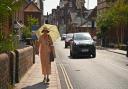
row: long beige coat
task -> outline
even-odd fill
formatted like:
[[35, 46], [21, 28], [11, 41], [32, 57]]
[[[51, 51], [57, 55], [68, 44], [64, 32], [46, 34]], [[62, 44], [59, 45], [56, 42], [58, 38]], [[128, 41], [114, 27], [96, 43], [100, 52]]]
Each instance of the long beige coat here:
[[51, 50], [50, 45], [54, 45], [53, 44], [52, 40], [50, 36], [46, 34], [45, 34], [41, 36], [40, 35], [39, 42], [39, 50], [41, 62], [42, 68], [42, 74], [47, 75], [51, 74], [51, 67], [50, 56], [50, 52]]

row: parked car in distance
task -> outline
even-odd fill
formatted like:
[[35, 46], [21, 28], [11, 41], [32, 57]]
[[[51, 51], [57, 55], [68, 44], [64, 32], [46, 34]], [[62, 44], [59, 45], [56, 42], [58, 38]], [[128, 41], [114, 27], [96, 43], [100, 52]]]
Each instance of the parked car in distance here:
[[66, 34], [62, 34], [61, 36], [61, 40], [65, 40], [66, 36]]
[[87, 56], [85, 55], [95, 58], [96, 56], [96, 50], [95, 43], [92, 38], [90, 34], [86, 32], [81, 32], [79, 33], [75, 33], [74, 32], [73, 37], [70, 43], [70, 56], [74, 57], [81, 56]]
[[69, 33], [66, 35], [65, 42], [65, 47], [66, 49], [69, 45], [70, 47], [70, 40], [72, 39], [73, 35], [73, 33]]

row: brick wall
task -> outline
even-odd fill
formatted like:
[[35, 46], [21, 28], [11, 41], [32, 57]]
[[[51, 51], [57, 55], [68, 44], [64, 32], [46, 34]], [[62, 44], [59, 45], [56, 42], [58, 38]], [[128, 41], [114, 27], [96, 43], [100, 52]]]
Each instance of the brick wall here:
[[19, 82], [20, 80], [31, 66], [32, 66], [33, 62], [33, 47], [31, 46], [21, 49], [19, 49], [15, 51], [16, 53], [16, 73], [15, 78], [16, 76], [16, 82]]
[[7, 53], [0, 54], [0, 89], [9, 89], [13, 87], [13, 84], [14, 86], [16, 82], [17, 84], [20, 80], [32, 65], [33, 65], [35, 57], [34, 55], [33, 48], [34, 47], [30, 46], [22, 49], [17, 49], [15, 52], [11, 51], [10, 53], [6, 54]]
[[0, 89], [8, 89], [9, 83], [10, 83], [9, 78], [10, 78], [9, 75], [9, 70], [10, 70], [9, 66], [10, 64], [8, 54], [3, 53], [5, 54], [0, 54]]

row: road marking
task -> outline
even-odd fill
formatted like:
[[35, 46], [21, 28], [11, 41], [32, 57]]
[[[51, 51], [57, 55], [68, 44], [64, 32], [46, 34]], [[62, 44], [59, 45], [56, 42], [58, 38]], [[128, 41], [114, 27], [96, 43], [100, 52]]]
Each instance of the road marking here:
[[69, 89], [70, 89], [68, 82], [66, 78], [66, 76], [63, 69], [61, 64], [60, 63], [60, 67], [64, 76], [65, 81], [68, 88]]
[[63, 64], [61, 64], [63, 63], [59, 64], [61, 69], [64, 76], [65, 81], [68, 88], [69, 89], [73, 89], [73, 87], [70, 80], [65, 68]]
[[[63, 64], [62, 63], [58, 63], [59, 66], [63, 74], [66, 84], [68, 89], [73, 89], [73, 87], [70, 80], [65, 68]], [[61, 59], [61, 56], [57, 55], [57, 58]], [[60, 61], [59, 59], [59, 62], [62, 62], [62, 60]]]
[[[68, 80], [69, 84], [71, 88], [69, 89], [73, 89], [73, 87], [70, 80], [68, 75], [64, 66], [63, 67]], [[62, 65], [63, 65], [63, 64], [62, 63]]]

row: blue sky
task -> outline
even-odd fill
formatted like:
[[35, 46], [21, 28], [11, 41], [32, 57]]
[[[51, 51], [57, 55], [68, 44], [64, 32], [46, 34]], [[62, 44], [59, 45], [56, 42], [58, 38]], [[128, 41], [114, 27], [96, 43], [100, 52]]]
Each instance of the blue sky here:
[[[46, 12], [51, 13], [51, 11], [54, 7], [54, 10], [57, 6], [58, 4], [59, 6], [59, 1], [61, 0], [45, 0], [44, 3], [44, 15], [46, 15], [48, 13]], [[97, 4], [97, 0], [85, 0], [86, 2], [85, 7], [89, 7], [89, 9], [90, 9], [94, 8]], [[87, 6], [88, 1], [89, 1], [89, 5]]]

